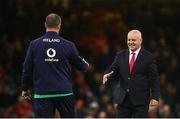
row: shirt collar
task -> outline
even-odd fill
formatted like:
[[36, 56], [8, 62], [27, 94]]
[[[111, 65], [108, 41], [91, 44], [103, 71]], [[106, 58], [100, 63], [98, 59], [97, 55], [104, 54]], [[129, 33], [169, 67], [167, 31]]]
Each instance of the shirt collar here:
[[57, 36], [58, 33], [53, 31], [49, 31], [45, 33], [48, 35], [52, 35], [56, 34]]
[[[139, 48], [135, 51], [134, 52], [137, 56], [139, 52], [141, 48], [141, 47]], [[129, 50], [130, 55], [131, 55], [133, 51]]]

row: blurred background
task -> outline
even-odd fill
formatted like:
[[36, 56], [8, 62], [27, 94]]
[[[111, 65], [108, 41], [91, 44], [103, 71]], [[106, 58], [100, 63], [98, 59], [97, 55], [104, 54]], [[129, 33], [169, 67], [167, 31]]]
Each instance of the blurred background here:
[[[138, 29], [142, 32], [143, 42], [143, 47], [153, 53], [158, 63], [160, 77], [161, 95], [160, 104], [158, 109], [151, 109], [149, 112], [149, 116], [154, 118], [159, 117], [167, 118], [170, 117], [180, 117], [180, 63], [180, 22], [180, 0], [153, 0], [149, 1], [145, 0], [1, 0], [0, 3], [0, 117], [33, 117], [32, 102], [30, 101], [24, 101], [20, 95], [20, 87], [22, 66], [28, 46], [30, 41], [44, 34], [45, 33], [44, 22], [46, 16], [51, 12], [58, 13], [62, 18], [62, 27], [60, 35], [69, 40], [75, 43], [80, 53], [90, 64], [90, 68], [87, 73], [83, 73], [77, 70], [73, 70], [73, 75], [74, 91], [76, 95], [76, 117], [115, 117], [116, 109], [113, 103], [113, 94], [117, 81], [118, 80], [112, 80], [108, 82], [106, 86], [102, 86], [102, 77], [105, 70], [112, 62], [117, 51], [127, 48], [126, 43], [126, 36], [129, 30], [134, 29]], [[60, 115], [56, 114], [57, 118]]]

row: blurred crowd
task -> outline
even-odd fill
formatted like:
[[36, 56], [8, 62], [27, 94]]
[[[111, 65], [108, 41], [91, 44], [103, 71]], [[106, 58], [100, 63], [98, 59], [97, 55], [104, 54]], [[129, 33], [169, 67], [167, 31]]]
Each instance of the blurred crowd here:
[[62, 18], [62, 27], [60, 35], [69, 40], [75, 43], [80, 53], [90, 64], [90, 68], [87, 73], [83, 73], [77, 70], [73, 70], [73, 77], [74, 91], [76, 99], [76, 117], [84, 117], [88, 118], [92, 117], [115, 117], [116, 111], [116, 107], [113, 102], [113, 92], [118, 80], [114, 79], [110, 80], [106, 85], [102, 85], [102, 77], [105, 70], [112, 62], [117, 51], [127, 48], [126, 43], [126, 36], [129, 30], [134, 29], [138, 29], [142, 32], [143, 42], [143, 47], [153, 53], [158, 63], [160, 76], [161, 96], [160, 103], [158, 109], [149, 109], [149, 116], [153, 118], [160, 117], [166, 118], [171, 117], [180, 117], [180, 89], [180, 32], [179, 28], [180, 14], [180, 0], [153, 0], [149, 1], [143, 0], [65, 0], [2, 0], [0, 4], [0, 88], [0, 117], [33, 117], [32, 101], [24, 101], [20, 95], [20, 89], [22, 65], [25, 57], [26, 51], [30, 41], [44, 34], [45, 33], [44, 22], [46, 16], [51, 12], [58, 13]]

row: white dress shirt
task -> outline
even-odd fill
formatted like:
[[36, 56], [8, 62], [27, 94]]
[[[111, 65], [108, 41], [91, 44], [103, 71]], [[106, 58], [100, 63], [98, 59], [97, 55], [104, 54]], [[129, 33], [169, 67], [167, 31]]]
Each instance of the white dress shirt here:
[[[142, 47], [138, 48], [135, 52], [134, 50], [135, 56], [135, 61], [136, 59], [141, 48]], [[131, 53], [134, 51], [129, 50], [129, 64], [131, 60], [133, 54]]]

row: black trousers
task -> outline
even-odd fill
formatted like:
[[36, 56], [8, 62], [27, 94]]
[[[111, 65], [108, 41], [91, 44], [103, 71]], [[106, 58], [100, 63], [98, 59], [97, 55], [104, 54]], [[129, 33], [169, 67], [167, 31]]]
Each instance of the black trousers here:
[[33, 104], [33, 108], [35, 115], [36, 118], [54, 118], [55, 116], [55, 110], [57, 109], [59, 111], [61, 119], [62, 118], [73, 118], [75, 115], [75, 110], [74, 103], [75, 105], [75, 100], [73, 95], [69, 96], [61, 97], [51, 98], [35, 99], [34, 98]]
[[118, 104], [117, 111], [117, 118], [147, 118], [148, 116], [149, 105], [140, 105], [136, 106], [138, 105], [133, 105], [131, 102], [130, 98], [129, 97], [129, 93], [127, 93], [123, 102], [121, 103], [123, 104]]

